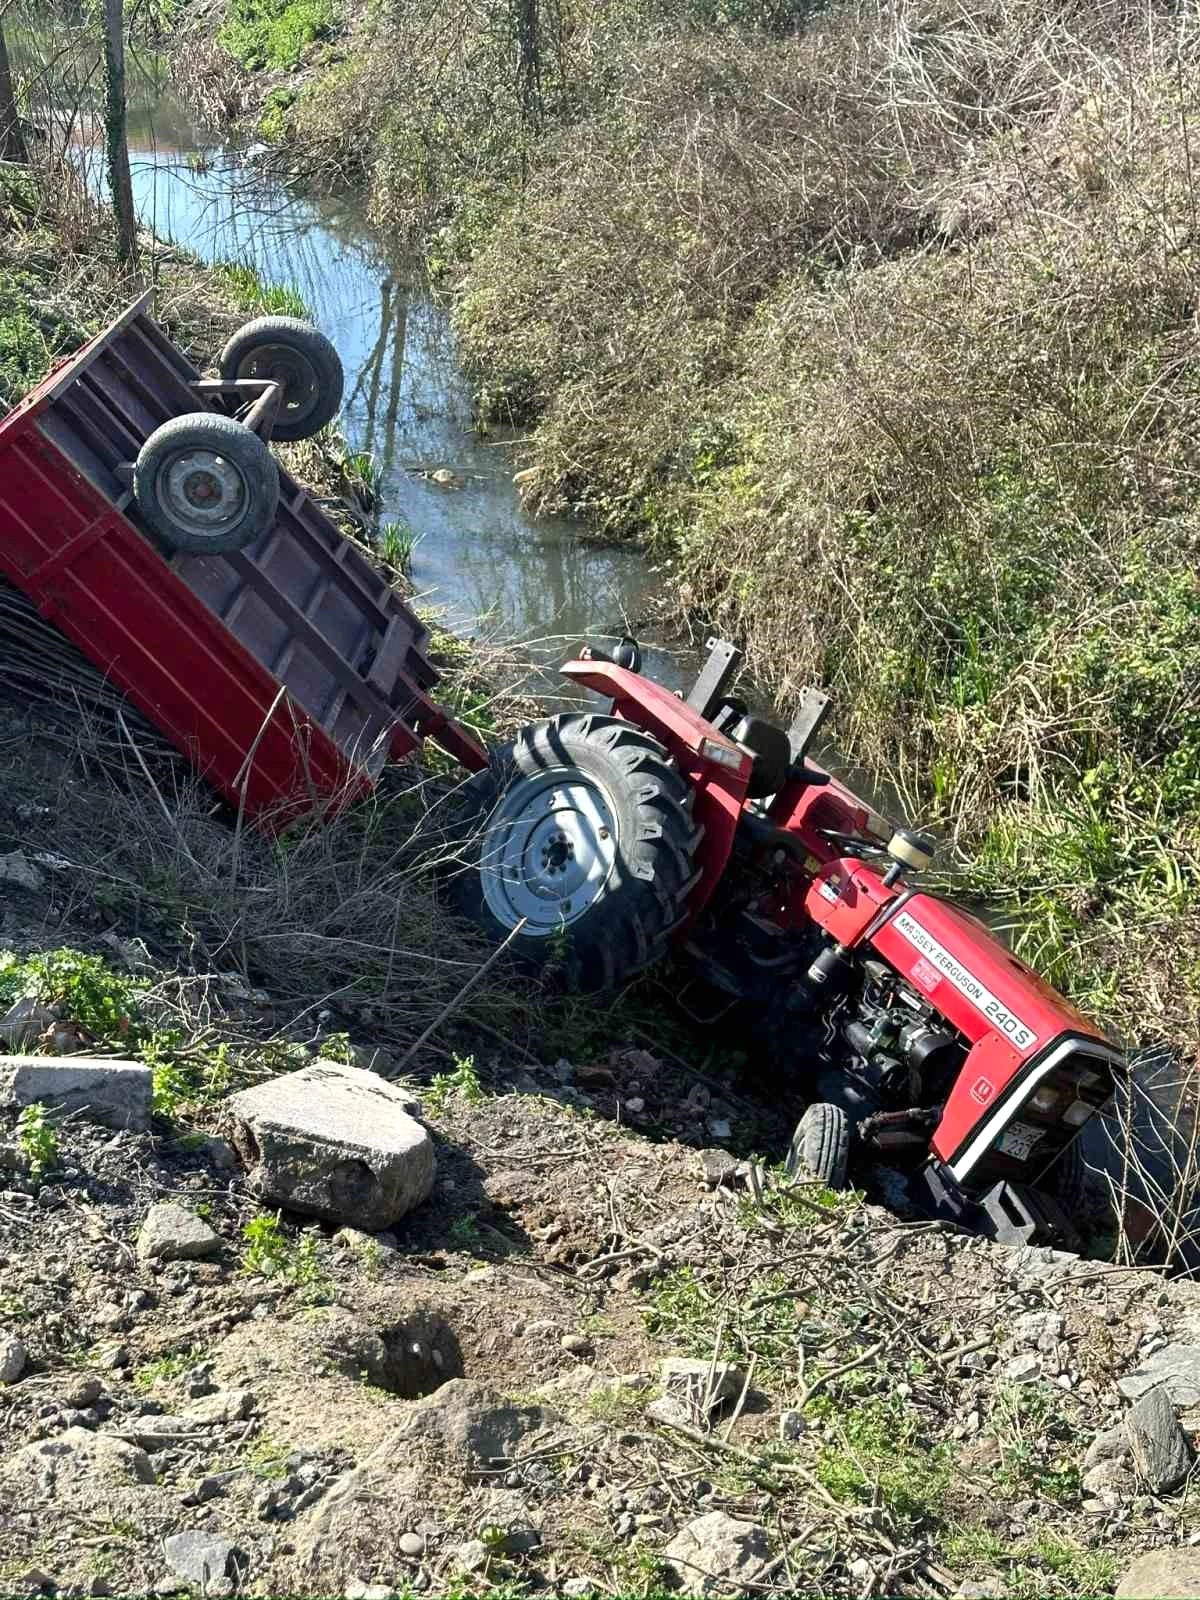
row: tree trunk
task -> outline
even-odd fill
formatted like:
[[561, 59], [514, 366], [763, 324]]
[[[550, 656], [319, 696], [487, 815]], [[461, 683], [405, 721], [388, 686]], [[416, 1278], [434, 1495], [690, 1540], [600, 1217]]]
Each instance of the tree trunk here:
[[106, 105], [105, 112], [106, 143], [109, 183], [115, 221], [118, 258], [132, 267], [137, 260], [137, 227], [134, 209], [127, 143], [123, 19], [123, 0], [104, 0]]
[[2, 24], [0, 22], [0, 159], [13, 162], [27, 163], [28, 155], [20, 122], [12, 78], [7, 46]]

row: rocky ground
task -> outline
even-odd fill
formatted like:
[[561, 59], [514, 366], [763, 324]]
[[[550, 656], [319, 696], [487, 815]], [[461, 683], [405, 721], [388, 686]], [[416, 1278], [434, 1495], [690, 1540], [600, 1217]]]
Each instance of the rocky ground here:
[[[0, 1589], [11, 1594], [467, 1594], [789, 1593], [1002, 1596], [1108, 1593], [1132, 1566], [1132, 1594], [1194, 1593], [1200, 1537], [1189, 1486], [1193, 1432], [1200, 1427], [1200, 1286], [1045, 1252], [1004, 1250], [780, 1179], [718, 1148], [648, 1140], [621, 1123], [620, 1106], [653, 1081], [653, 1059], [623, 1053], [602, 1062], [508, 1065], [506, 1087], [489, 1093], [470, 1063], [406, 1095], [362, 1067], [305, 1068], [325, 1083], [294, 1095], [288, 1137], [246, 1090], [182, 1122], [145, 1116], [145, 1099], [124, 1083], [119, 1115], [95, 1086], [39, 1139], [10, 1074], [0, 1199]], [[376, 1116], [362, 1159], [389, 1182], [399, 1118], [417, 1130], [400, 1164], [425, 1163], [404, 1217], [373, 1235], [354, 1226], [382, 1197], [370, 1185], [322, 1191], [321, 1129], [343, 1087], [405, 1099], [409, 1109]], [[300, 1175], [300, 1203], [345, 1210], [343, 1219], [279, 1216], [271, 1195]], [[121, 1130], [97, 1124], [95, 1116], [146, 1124]]]

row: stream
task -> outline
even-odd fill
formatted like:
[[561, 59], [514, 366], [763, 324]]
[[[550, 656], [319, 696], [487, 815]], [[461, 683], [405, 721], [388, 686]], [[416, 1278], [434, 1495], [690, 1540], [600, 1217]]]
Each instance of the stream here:
[[[457, 633], [527, 645], [534, 661], [557, 666], [581, 640], [612, 640], [646, 622], [656, 577], [644, 553], [628, 545], [600, 544], [571, 519], [527, 515], [513, 482], [514, 435], [499, 430], [482, 437], [473, 426], [472, 390], [459, 360], [446, 306], [428, 287], [411, 261], [393, 259], [353, 199], [307, 196], [260, 169], [247, 153], [198, 128], [154, 55], [131, 51], [128, 61], [129, 139], [134, 200], [140, 221], [163, 241], [188, 249], [205, 262], [251, 266], [267, 286], [294, 290], [339, 351], [346, 373], [342, 427], [351, 448], [372, 453], [381, 474], [378, 520], [406, 523], [416, 540], [410, 565], [417, 609]], [[92, 193], [105, 195], [102, 125], [96, 111], [98, 69], [75, 58], [69, 85], [45, 69], [30, 98], [37, 121], [62, 125], [64, 105], [85, 107], [66, 132], [70, 147]], [[54, 58], [43, 32], [24, 29], [11, 44], [15, 64], [26, 69]], [[652, 638], [646, 663], [653, 675], [674, 688], [683, 681], [684, 663]], [[449, 468], [460, 487], [442, 487], [427, 474]]]

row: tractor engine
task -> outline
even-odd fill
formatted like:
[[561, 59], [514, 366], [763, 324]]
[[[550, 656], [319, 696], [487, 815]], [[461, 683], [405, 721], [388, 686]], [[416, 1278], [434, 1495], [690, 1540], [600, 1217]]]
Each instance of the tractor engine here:
[[933, 1006], [900, 980], [887, 964], [874, 958], [862, 962], [862, 984], [857, 998], [847, 1000], [836, 1022], [844, 1070], [867, 1106], [883, 1111], [918, 1109], [926, 1111], [940, 1104], [961, 1067], [966, 1053], [965, 1042], [952, 1030], [946, 1027]]

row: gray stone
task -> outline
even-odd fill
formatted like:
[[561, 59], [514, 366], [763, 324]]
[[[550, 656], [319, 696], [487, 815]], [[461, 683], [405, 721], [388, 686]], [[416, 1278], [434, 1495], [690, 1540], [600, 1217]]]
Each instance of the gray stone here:
[[1042, 1375], [1042, 1361], [1037, 1355], [1023, 1354], [1014, 1357], [1004, 1364], [1002, 1373], [1005, 1383], [1022, 1384], [1038, 1380]]
[[236, 1151], [227, 1139], [218, 1135], [206, 1137], [204, 1142], [203, 1151], [205, 1158], [211, 1166], [220, 1171], [235, 1171], [239, 1165]]
[[431, 1194], [435, 1175], [435, 1156], [428, 1132], [409, 1114], [415, 1105], [409, 1095], [370, 1072], [321, 1060], [297, 1072], [285, 1074], [233, 1096], [228, 1104], [233, 1142], [248, 1166], [250, 1187], [261, 1199], [375, 1233], [397, 1221]]
[[733, 1186], [741, 1174], [742, 1165], [735, 1156], [722, 1149], [710, 1148], [698, 1152], [702, 1178], [708, 1187]]
[[600, 1592], [600, 1585], [597, 1579], [586, 1576], [581, 1576], [566, 1579], [561, 1586], [561, 1591], [566, 1600], [584, 1600], [588, 1597]]
[[779, 1432], [781, 1440], [789, 1442], [799, 1439], [808, 1429], [809, 1423], [800, 1410], [788, 1409], [780, 1412], [779, 1423]]
[[254, 1411], [256, 1402], [253, 1392], [244, 1388], [233, 1388], [198, 1398], [188, 1409], [183, 1419], [190, 1425], [232, 1425], [247, 1419]]
[[663, 1360], [660, 1369], [662, 1396], [646, 1406], [646, 1415], [657, 1421], [672, 1425], [703, 1428], [720, 1408], [737, 1398], [743, 1388], [744, 1374], [736, 1366], [703, 1360], [671, 1357]]
[[1126, 1454], [1129, 1448], [1128, 1439], [1123, 1425], [1116, 1425], [1098, 1433], [1086, 1449], [1083, 1459], [1083, 1465], [1086, 1470], [1108, 1460], [1118, 1460]]
[[53, 1438], [37, 1441], [17, 1451], [4, 1469], [4, 1478], [33, 1492], [36, 1498], [51, 1500], [61, 1498], [74, 1499], [83, 1485], [120, 1486], [154, 1482], [155, 1475], [147, 1454], [135, 1445], [113, 1436], [93, 1433], [80, 1427], [71, 1427]]
[[206, 1596], [223, 1596], [233, 1593], [231, 1570], [235, 1551], [233, 1543], [227, 1538], [206, 1531], [185, 1531], [167, 1537], [164, 1542], [165, 1559], [172, 1572], [189, 1583], [199, 1586]]
[[39, 892], [44, 886], [44, 876], [34, 864], [20, 851], [0, 855], [0, 887], [21, 889], [33, 893]]
[[0, 1054], [0, 1107], [17, 1109], [37, 1102], [56, 1112], [76, 1115], [112, 1128], [145, 1130], [150, 1124], [152, 1100], [152, 1077], [150, 1068], [131, 1061], [102, 1060], [83, 1057], [50, 1058]]
[[420, 1558], [424, 1553], [425, 1547], [425, 1539], [421, 1534], [414, 1532], [407, 1532], [401, 1536], [397, 1543], [397, 1547], [403, 1556], [412, 1559]]
[[769, 1556], [770, 1548], [766, 1530], [759, 1524], [734, 1518], [721, 1511], [713, 1511], [686, 1524], [665, 1548], [663, 1558], [685, 1592], [691, 1595], [728, 1595], [752, 1584]]
[[1168, 1547], [1144, 1554], [1135, 1560], [1122, 1577], [1116, 1591], [1116, 1600], [1196, 1600], [1200, 1595], [1200, 1549], [1193, 1547]]
[[1169, 1493], [1186, 1478], [1191, 1468], [1191, 1449], [1179, 1422], [1175, 1407], [1164, 1388], [1160, 1386], [1149, 1391], [1138, 1400], [1126, 1419], [1128, 1441], [1138, 1473], [1154, 1494]]
[[396, 1592], [390, 1585], [384, 1584], [370, 1583], [363, 1580], [354, 1580], [345, 1587], [343, 1600], [395, 1600]]
[[560, 1345], [564, 1352], [580, 1358], [586, 1358], [593, 1354], [593, 1343], [586, 1335], [578, 1334], [565, 1334], [560, 1340]]
[[1018, 1348], [1032, 1347], [1044, 1353], [1052, 1353], [1063, 1333], [1064, 1322], [1062, 1316], [1056, 1312], [1040, 1311], [1023, 1314], [1016, 1319], [1013, 1330], [1012, 1343]]
[[155, 1204], [146, 1215], [138, 1237], [137, 1250], [140, 1259], [177, 1260], [200, 1259], [220, 1253], [221, 1239], [208, 1224], [187, 1207], [175, 1202], [168, 1201]]
[[26, 1348], [22, 1341], [13, 1335], [0, 1333], [0, 1386], [16, 1382], [24, 1371], [27, 1358]]
[[454, 1566], [460, 1573], [469, 1574], [485, 1572], [491, 1560], [489, 1548], [482, 1540], [476, 1539], [464, 1542], [453, 1551]]
[[[469, 1455], [484, 1463], [512, 1456], [515, 1446], [528, 1434], [535, 1432], [555, 1421], [555, 1413], [539, 1406], [518, 1405], [503, 1398], [485, 1385], [466, 1379], [452, 1379], [409, 1408], [400, 1436], [423, 1435], [435, 1437], [450, 1455]], [[395, 1462], [395, 1449], [390, 1441], [383, 1447], [384, 1457]]]
[[17, 1000], [0, 1018], [0, 1048], [11, 1051], [17, 1051], [34, 1046], [38, 1040], [57, 1020], [55, 1013], [31, 996], [26, 996]]
[[1114, 1496], [1120, 1499], [1130, 1498], [1135, 1486], [1133, 1476], [1120, 1459], [1108, 1458], [1097, 1463], [1082, 1473], [1081, 1486], [1085, 1493], [1099, 1497]]
[[1146, 1392], [1161, 1384], [1166, 1388], [1169, 1397], [1177, 1406], [1188, 1407], [1200, 1404], [1200, 1345], [1172, 1343], [1155, 1352], [1144, 1360], [1139, 1368], [1118, 1381], [1117, 1388], [1129, 1399], [1137, 1400]]
[[709, 1118], [706, 1125], [710, 1137], [718, 1141], [726, 1141], [732, 1137], [732, 1129], [730, 1121], [726, 1118]]

